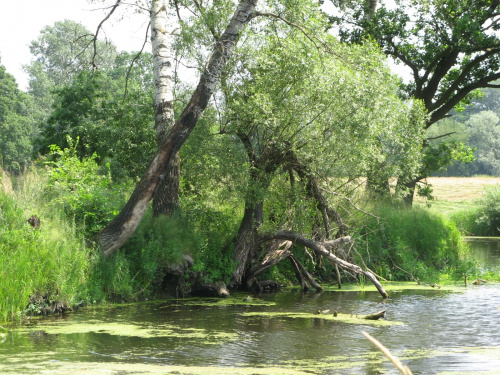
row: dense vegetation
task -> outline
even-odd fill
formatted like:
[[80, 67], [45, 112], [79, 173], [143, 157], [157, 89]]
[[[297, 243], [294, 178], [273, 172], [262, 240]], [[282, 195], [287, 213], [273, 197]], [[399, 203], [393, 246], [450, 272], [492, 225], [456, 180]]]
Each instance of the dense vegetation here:
[[[155, 54], [118, 52], [112, 44], [96, 41], [95, 46], [88, 30], [73, 21], [64, 21], [45, 27], [31, 46], [33, 60], [27, 67], [31, 82], [27, 93], [20, 92], [12, 76], [0, 65], [0, 146], [2, 169], [0, 184], [0, 264], [4, 264], [0, 286], [0, 313], [4, 321], [26, 313], [39, 313], [102, 301], [126, 301], [216, 290], [221, 283], [237, 288], [260, 288], [259, 280], [269, 279], [282, 285], [315, 285], [307, 277], [328, 283], [337, 280], [338, 268], [317, 254], [290, 242], [275, 241], [274, 234], [284, 230], [305, 236], [321, 244], [350, 235], [354, 241], [332, 249], [337, 256], [391, 280], [437, 280], [445, 274], [458, 278], [479, 272], [467, 258], [467, 248], [458, 232], [494, 235], [499, 230], [498, 189], [489, 190], [476, 212], [457, 214], [451, 219], [424, 209], [404, 206], [417, 181], [458, 161], [473, 161], [470, 145], [476, 148], [475, 167], [452, 166], [457, 170], [476, 168], [485, 173], [496, 173], [495, 137], [497, 124], [496, 106], [477, 100], [467, 85], [482, 79], [479, 71], [462, 83], [466, 93], [439, 118], [430, 116], [432, 103], [456, 100], [443, 94], [457, 72], [447, 70], [431, 102], [391, 73], [384, 54], [390, 54], [381, 34], [392, 32], [383, 17], [395, 17], [385, 9], [367, 18], [355, 2], [338, 4], [346, 17], [332, 19], [316, 1], [300, 1], [266, 2], [264, 11], [244, 28], [225, 64], [202, 114], [186, 135], [177, 135], [160, 111], [167, 107], [180, 122], [189, 107], [193, 86], [177, 70], [172, 78], [174, 101], [162, 106], [153, 105], [159, 85], [154, 70]], [[218, 55], [204, 47], [222, 35], [234, 9], [232, 2], [210, 2], [202, 6], [194, 1], [190, 18], [183, 17], [172, 47], [182, 64], [196, 66], [206, 76], [207, 59]], [[148, 208], [134, 233], [119, 250], [104, 258], [100, 249], [102, 230], [119, 219], [142, 182], [150, 160], [174, 137], [186, 139], [161, 172], [152, 207]], [[352, 18], [363, 19], [359, 30], [350, 34], [341, 26]], [[433, 62], [423, 43], [411, 53], [423, 55], [421, 68]], [[428, 17], [441, 17], [438, 4], [421, 10]], [[469, 103], [479, 111], [466, 119], [461, 111]], [[41, 228], [34, 228], [25, 220], [36, 214], [41, 220]], [[361, 277], [340, 270], [341, 278], [361, 282]], [[490, 47], [497, 39], [478, 37], [478, 43]], [[483, 88], [491, 87], [489, 64]], [[338, 38], [328, 31], [333, 27], [341, 31]], [[399, 178], [397, 186], [390, 186], [394, 176]], [[166, 203], [163, 188], [171, 193]], [[373, 29], [374, 21], [386, 26]]]

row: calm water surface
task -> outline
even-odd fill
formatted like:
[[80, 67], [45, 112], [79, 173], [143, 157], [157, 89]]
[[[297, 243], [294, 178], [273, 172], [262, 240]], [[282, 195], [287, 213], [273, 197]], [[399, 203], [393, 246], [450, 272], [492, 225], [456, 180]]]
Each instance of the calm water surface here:
[[[362, 335], [363, 329], [380, 340], [407, 364], [415, 374], [500, 374], [500, 285], [458, 287], [456, 291], [434, 290], [392, 291], [390, 299], [384, 301], [376, 291], [304, 293], [294, 290], [254, 297], [269, 305], [206, 305], [197, 300], [179, 301], [89, 309], [63, 316], [44, 319], [15, 329], [0, 329], [0, 374], [221, 374], [394, 374], [398, 373]], [[387, 309], [387, 320], [398, 321], [403, 324], [390, 326], [353, 325], [316, 318], [301, 319], [246, 316], [246, 312], [314, 312], [320, 309], [329, 309], [351, 314], [365, 314]], [[246, 294], [236, 298], [241, 302]]]

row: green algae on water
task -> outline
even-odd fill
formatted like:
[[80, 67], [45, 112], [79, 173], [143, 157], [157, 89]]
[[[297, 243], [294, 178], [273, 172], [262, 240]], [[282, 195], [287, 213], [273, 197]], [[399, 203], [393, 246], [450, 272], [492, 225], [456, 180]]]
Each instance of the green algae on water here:
[[187, 305], [191, 305], [212, 307], [223, 306], [239, 306], [237, 305], [246, 306], [272, 306], [276, 305], [276, 303], [252, 297], [245, 296], [237, 296], [225, 298], [192, 298], [181, 300], [180, 304], [184, 306]]
[[93, 375], [97, 373], [103, 373], [127, 375], [132, 374], [151, 375], [156, 374], [201, 375], [215, 374], [228, 375], [311, 375], [311, 373], [292, 368], [270, 367], [226, 367], [204, 366], [170, 366], [151, 364], [121, 363], [121, 362], [110, 363], [100, 362], [65, 362], [60, 361], [52, 362], [45, 361], [37, 363], [25, 364], [24, 366], [13, 368], [3, 365], [0, 361], [0, 372], [3, 374], [14, 374], [21, 375], [37, 373], [52, 373], [82, 375]]
[[[383, 288], [388, 292], [401, 292], [407, 290], [445, 291], [450, 292], [462, 292], [466, 290], [463, 285], [440, 285], [440, 287], [432, 287], [431, 284], [419, 284], [415, 282], [399, 282], [387, 281], [382, 283]], [[368, 283], [364, 285], [353, 283], [342, 284], [341, 290], [336, 285], [330, 286], [323, 286], [324, 291], [343, 292], [379, 292], [374, 285]]]
[[331, 314], [319, 314], [305, 313], [283, 312], [246, 312], [241, 315], [248, 317], [275, 318], [305, 319], [319, 319], [349, 324], [377, 326], [383, 326], [402, 325], [402, 322], [383, 320], [382, 319], [376, 320], [369, 320], [365, 319], [360, 315], [339, 313], [335, 317], [333, 313]]
[[188, 328], [181, 328], [167, 325], [153, 326], [155, 327], [135, 324], [114, 322], [104, 322], [96, 320], [91, 320], [85, 323], [69, 323], [65, 322], [56, 324], [38, 324], [33, 327], [22, 328], [17, 330], [19, 332], [27, 332], [42, 331], [47, 334], [77, 334], [92, 333], [107, 334], [115, 336], [136, 337], [144, 338], [175, 337], [185, 339], [201, 339], [207, 342], [214, 342], [235, 340], [239, 337], [236, 333], [232, 333], [219, 331], [208, 331], [204, 329]]

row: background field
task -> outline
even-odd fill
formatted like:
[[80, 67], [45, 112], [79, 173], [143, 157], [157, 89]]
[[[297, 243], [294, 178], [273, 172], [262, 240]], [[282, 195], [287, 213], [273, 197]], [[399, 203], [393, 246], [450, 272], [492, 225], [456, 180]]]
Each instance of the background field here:
[[485, 187], [496, 184], [500, 184], [500, 177], [480, 176], [482, 177], [432, 177], [427, 179], [427, 182], [431, 184], [433, 190], [432, 195], [435, 200], [427, 200], [420, 197], [416, 197], [415, 204], [426, 205], [445, 214], [471, 207], [476, 206], [476, 200], [480, 198], [483, 192]]

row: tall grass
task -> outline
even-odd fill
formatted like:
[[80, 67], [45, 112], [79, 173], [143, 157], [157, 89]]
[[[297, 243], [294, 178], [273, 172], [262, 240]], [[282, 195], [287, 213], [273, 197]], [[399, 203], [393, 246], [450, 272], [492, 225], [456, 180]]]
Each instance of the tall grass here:
[[41, 229], [35, 230], [25, 221], [29, 216], [28, 211], [24, 211], [14, 198], [8, 195], [4, 191], [0, 191], [0, 318], [4, 321], [15, 319], [28, 306], [29, 298], [36, 293], [43, 295], [51, 295], [54, 299], [65, 300], [70, 304], [75, 303], [79, 293], [86, 280], [87, 272], [90, 266], [89, 250], [85, 248], [83, 241], [75, 232], [74, 226], [59, 218], [55, 214], [42, 216], [42, 224]]
[[396, 280], [407, 280], [413, 278], [425, 279], [429, 280], [438, 278], [441, 273], [452, 273], [465, 267], [461, 259], [465, 259], [468, 248], [454, 222], [439, 214], [422, 208], [410, 208], [388, 205], [383, 205], [372, 210], [378, 219], [371, 217], [364, 217], [358, 223], [356, 246], [364, 261], [376, 272], [387, 279]]
[[457, 225], [464, 234], [471, 236], [500, 236], [500, 185], [493, 185], [491, 186], [486, 186], [480, 198], [474, 201], [476, 206], [473, 208], [459, 211], [450, 215], [450, 217]]

